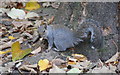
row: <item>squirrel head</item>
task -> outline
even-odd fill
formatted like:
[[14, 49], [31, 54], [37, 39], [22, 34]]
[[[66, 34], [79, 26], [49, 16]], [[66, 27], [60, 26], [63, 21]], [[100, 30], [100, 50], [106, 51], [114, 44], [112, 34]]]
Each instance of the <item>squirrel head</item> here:
[[38, 33], [40, 36], [41, 37], [45, 39], [46, 37], [45, 33], [46, 35], [47, 26], [43, 25], [41, 26], [39, 26], [38, 29]]

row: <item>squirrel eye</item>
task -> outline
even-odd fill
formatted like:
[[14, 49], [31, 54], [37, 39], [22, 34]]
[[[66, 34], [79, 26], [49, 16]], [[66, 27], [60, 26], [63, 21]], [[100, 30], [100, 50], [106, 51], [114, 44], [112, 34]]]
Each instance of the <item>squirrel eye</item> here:
[[45, 31], [46, 30], [42, 31], [45, 32]]

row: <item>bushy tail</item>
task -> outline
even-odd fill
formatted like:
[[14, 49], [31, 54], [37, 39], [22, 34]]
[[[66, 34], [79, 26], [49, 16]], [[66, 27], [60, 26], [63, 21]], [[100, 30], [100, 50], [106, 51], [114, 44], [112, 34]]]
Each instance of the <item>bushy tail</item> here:
[[102, 46], [103, 41], [103, 37], [101, 27], [98, 21], [91, 19], [88, 19], [84, 20], [84, 21], [80, 26], [80, 31], [82, 31], [82, 37], [81, 38], [85, 39], [90, 39], [85, 41], [89, 42], [88, 41], [92, 44], [93, 44], [93, 46], [97, 47], [97, 48]]

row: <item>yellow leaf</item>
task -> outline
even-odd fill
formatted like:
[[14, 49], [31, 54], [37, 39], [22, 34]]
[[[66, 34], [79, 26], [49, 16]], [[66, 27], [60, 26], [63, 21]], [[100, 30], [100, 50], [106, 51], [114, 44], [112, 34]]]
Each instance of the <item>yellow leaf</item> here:
[[36, 0], [31, 0], [27, 3], [26, 4], [26, 5], [25, 9], [30, 10], [35, 10], [40, 8], [40, 6], [37, 2]]
[[68, 61], [68, 65], [76, 65], [76, 62], [72, 61]]
[[11, 52], [11, 50], [6, 50], [8, 51], [0, 51], [0, 54], [5, 54]]
[[77, 61], [78, 60], [70, 57], [67, 57], [68, 65], [75, 65]]
[[46, 69], [51, 67], [51, 65], [50, 65], [48, 60], [46, 59], [42, 60], [39, 60], [38, 65], [40, 67], [39, 70], [41, 71], [46, 70]]
[[12, 40], [16, 38], [12, 36], [11, 36], [7, 37]]
[[23, 58], [23, 57], [31, 52], [31, 48], [30, 48], [23, 50], [20, 49], [20, 44], [17, 40], [17, 42], [13, 43], [11, 49], [12, 47], [12, 60], [15, 61]]
[[87, 60], [87, 57], [81, 54], [72, 54], [73, 57], [79, 61], [83, 61]]

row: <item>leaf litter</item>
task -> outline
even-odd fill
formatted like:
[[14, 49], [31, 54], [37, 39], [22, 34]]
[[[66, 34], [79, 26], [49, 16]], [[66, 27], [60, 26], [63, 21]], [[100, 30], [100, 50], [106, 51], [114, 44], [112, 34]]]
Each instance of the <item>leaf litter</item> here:
[[[53, 22], [54, 18], [54, 16], [53, 16], [50, 18], [45, 19], [47, 18], [45, 16], [41, 16], [44, 17], [41, 19], [39, 15], [32, 10], [36, 10], [42, 7], [48, 8], [49, 7], [58, 8], [60, 3], [48, 2], [43, 2], [41, 7], [41, 5], [38, 2], [34, 0], [30, 0], [30, 2], [28, 2], [27, 1], [26, 6], [22, 5], [24, 3], [17, 3], [15, 7], [14, 6], [10, 6], [12, 7], [7, 9], [6, 8], [0, 9], [0, 12], [3, 12], [0, 15], [1, 16], [6, 13], [8, 18], [6, 19], [1, 19], [1, 21], [3, 20], [7, 21], [11, 21], [12, 24], [8, 25], [12, 28], [7, 28], [7, 25], [3, 24], [1, 24], [2, 27], [0, 31], [1, 32], [0, 35], [2, 37], [0, 41], [0, 60], [2, 61], [0, 67], [0, 71], [1, 73], [8, 72], [12, 72], [14, 71], [13, 67], [18, 68], [18, 69], [22, 74], [24, 69], [24, 73], [26, 71], [32, 72], [30, 73], [35, 73], [39, 72], [44, 73], [77, 73], [75, 74], [82, 73], [115, 73], [119, 68], [118, 69], [120, 62], [119, 60], [118, 62], [120, 55], [120, 53], [118, 52], [112, 57], [104, 63], [105, 62], [99, 61], [98, 60], [97, 64], [90, 61], [85, 55], [79, 54], [73, 54], [70, 56], [65, 59], [67, 60], [64, 60], [60, 58], [56, 58], [51, 60], [47, 59], [41, 59], [38, 61], [37, 62], [39, 63], [33, 64], [27, 64], [23, 63], [23, 60], [27, 55], [32, 54], [36, 55], [43, 51], [41, 46], [40, 46], [35, 49], [32, 52], [31, 49], [32, 48], [22, 49], [24, 47], [20, 44], [26, 45], [25, 44], [29, 45], [28, 44], [29, 41], [30, 43], [34, 35], [33, 35], [37, 28], [41, 25], [47, 24], [51, 24]], [[111, 32], [107, 30], [104, 30], [104, 34], [105, 36], [109, 34]], [[30, 20], [28, 19], [34, 18], [38, 17], [40, 18], [34, 21], [28, 21]], [[18, 32], [20, 36], [18, 37], [11, 36]], [[27, 42], [27, 43], [25, 43], [23, 42]], [[26, 10], [31, 10], [29, 11]], [[15, 6], [15, 3], [14, 4]], [[11, 61], [12, 60], [14, 61]], [[2, 66], [3, 65], [5, 66]]]

